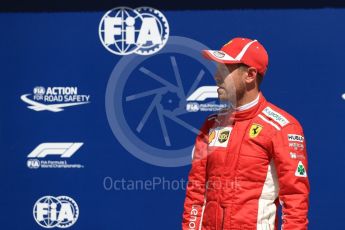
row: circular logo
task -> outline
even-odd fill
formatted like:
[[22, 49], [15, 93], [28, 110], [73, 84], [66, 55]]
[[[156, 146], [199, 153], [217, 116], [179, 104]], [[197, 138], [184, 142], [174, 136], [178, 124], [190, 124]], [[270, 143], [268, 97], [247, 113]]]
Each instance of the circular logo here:
[[27, 162], [27, 167], [31, 169], [38, 169], [40, 166], [40, 161], [36, 159], [29, 159]]
[[214, 63], [203, 58], [199, 53], [208, 47], [194, 40], [183, 37], [171, 36], [164, 49], [155, 56], [136, 56], [132, 55], [121, 58], [115, 67], [108, 82], [105, 101], [106, 111], [109, 124], [116, 138], [125, 149], [136, 157], [150, 164], [166, 167], [176, 167], [191, 164], [190, 154], [193, 148], [195, 136], [199, 133], [199, 129], [207, 114], [202, 116], [186, 111], [186, 107], [193, 111], [199, 110], [198, 104], [191, 104], [187, 106], [189, 96], [203, 84], [214, 84], [212, 75], [216, 67]]
[[191, 103], [187, 103], [186, 108], [187, 111], [190, 112], [198, 112], [200, 108], [198, 103], [194, 102], [189, 102]]
[[163, 48], [167, 41], [169, 36], [169, 25], [164, 15], [158, 10], [148, 7], [141, 7], [134, 9], [126, 7], [117, 7], [107, 12], [102, 18], [99, 25], [99, 36], [102, 43], [105, 48], [112, 53], [118, 55], [126, 55], [134, 53], [142, 55], [149, 55], [157, 52], [162, 48]]
[[79, 214], [79, 209], [77, 203], [71, 198], [67, 196], [60, 196], [56, 197], [50, 196], [45, 196], [36, 201], [33, 210], [33, 215], [35, 220], [41, 227], [46, 228], [55, 228], [53, 227], [62, 228], [67, 228], [73, 225], [77, 221]]
[[35, 87], [33, 90], [33, 93], [36, 95], [44, 95], [45, 93], [45, 88], [40, 86], [37, 86], [39, 87]]

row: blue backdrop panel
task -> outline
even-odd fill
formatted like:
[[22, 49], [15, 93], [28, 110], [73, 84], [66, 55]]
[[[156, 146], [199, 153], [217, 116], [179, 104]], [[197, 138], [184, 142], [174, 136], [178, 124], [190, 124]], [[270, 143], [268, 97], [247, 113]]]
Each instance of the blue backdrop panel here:
[[[48, 195], [68, 195], [78, 203], [80, 211], [79, 219], [70, 229], [179, 229], [180, 225], [185, 191], [181, 188], [175, 190], [159, 186], [153, 190], [142, 189], [137, 191], [106, 189], [103, 183], [123, 179], [128, 180], [186, 180], [190, 166], [176, 167], [161, 167], [145, 163], [128, 152], [114, 135], [113, 130], [109, 124], [106, 111], [106, 89], [114, 68], [121, 58], [107, 51], [100, 42], [98, 31], [99, 22], [105, 12], [92, 13], [26, 13], [0, 14], [1, 35], [0, 40], [0, 74], [2, 82], [0, 94], [0, 139], [2, 164], [0, 168], [1, 182], [0, 218], [2, 229], [42, 229], [33, 218], [33, 206], [40, 197]], [[263, 92], [267, 99], [293, 114], [304, 127], [309, 157], [309, 175], [311, 187], [310, 229], [342, 229], [342, 210], [344, 206], [345, 182], [343, 169], [345, 165], [344, 134], [345, 101], [341, 97], [345, 90], [344, 59], [345, 9], [321, 9], [317, 10], [242, 10], [220, 11], [163, 11], [169, 22], [171, 36], [180, 36], [192, 39], [214, 49], [219, 48], [233, 37], [241, 36], [258, 39], [268, 50], [270, 57], [269, 69], [263, 83]], [[28, 109], [26, 104], [20, 99], [21, 95], [31, 93], [36, 86], [78, 86], [78, 93], [90, 95], [91, 103], [66, 109], [58, 113], [44, 111], [38, 112]], [[71, 159], [85, 167], [81, 169], [31, 169], [27, 167], [27, 155], [40, 144], [46, 142], [83, 142], [84, 144]], [[165, 147], [157, 118], [154, 114], [138, 138], [144, 142], [161, 149], [178, 149], [190, 147], [194, 140], [195, 133], [185, 133], [172, 123], [167, 123], [173, 147]], [[116, 110], [122, 107], [131, 132], [135, 132], [135, 128], [150, 102], [148, 97], [136, 105], [124, 102], [113, 105]], [[128, 80], [124, 73], [114, 77], [123, 78], [123, 95], [128, 96], [153, 87], [156, 82], [140, 79], [138, 69], [129, 65], [134, 71]], [[200, 69], [199, 63], [190, 61], [180, 46], [175, 56], [180, 68], [183, 83], [190, 87]], [[167, 81], [174, 81], [166, 64], [172, 59], [164, 50], [169, 48], [169, 44], [157, 54], [150, 57], [142, 63], [147, 67], [164, 76]], [[185, 119], [198, 127], [209, 113], [190, 113]], [[215, 84], [207, 71], [202, 84], [207, 85]]]

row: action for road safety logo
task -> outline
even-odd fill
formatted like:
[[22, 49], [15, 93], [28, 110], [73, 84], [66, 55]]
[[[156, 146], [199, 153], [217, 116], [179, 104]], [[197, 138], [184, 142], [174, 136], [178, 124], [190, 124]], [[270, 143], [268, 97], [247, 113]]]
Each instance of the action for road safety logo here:
[[209, 146], [212, 147], [227, 147], [232, 129], [232, 127], [218, 127], [214, 129], [211, 129], [209, 132]]
[[27, 104], [29, 109], [36, 111], [42, 111], [59, 112], [63, 111], [67, 107], [76, 106], [86, 104], [90, 102], [90, 95], [86, 95], [78, 94], [78, 87], [46, 87], [38, 86], [33, 89], [33, 94], [23, 94], [20, 99]]
[[102, 43], [105, 48], [112, 53], [118, 55], [126, 55], [134, 53], [141, 55], [149, 55], [157, 52], [165, 46], [169, 36], [169, 28], [168, 21], [162, 13], [156, 9], [149, 7], [140, 7], [133, 9], [126, 7], [117, 7], [105, 13], [101, 20], [99, 27], [99, 36]]
[[76, 202], [71, 198], [67, 196], [60, 196], [56, 197], [52, 196], [44, 196], [37, 200], [33, 208], [33, 214], [34, 218], [38, 225], [44, 228], [66, 228], [70, 227], [75, 224], [79, 216], [79, 208]]

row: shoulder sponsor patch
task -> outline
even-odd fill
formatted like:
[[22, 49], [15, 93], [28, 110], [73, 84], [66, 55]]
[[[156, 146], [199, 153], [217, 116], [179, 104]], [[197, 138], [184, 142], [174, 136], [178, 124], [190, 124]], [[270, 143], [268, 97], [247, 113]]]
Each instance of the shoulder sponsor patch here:
[[232, 129], [232, 127], [218, 127], [214, 129], [211, 129], [209, 132], [209, 146], [212, 147], [227, 147]]
[[307, 173], [305, 168], [302, 162], [300, 160], [297, 167], [297, 168], [295, 172], [295, 176], [300, 177], [307, 177]]
[[277, 112], [273, 110], [269, 107], [266, 107], [263, 111], [264, 114], [268, 117], [269, 117], [275, 121], [283, 127], [284, 126], [288, 124], [289, 122], [284, 116]]
[[304, 137], [302, 135], [294, 134], [288, 134], [288, 141], [293, 142], [299, 142], [303, 143], [304, 141]]

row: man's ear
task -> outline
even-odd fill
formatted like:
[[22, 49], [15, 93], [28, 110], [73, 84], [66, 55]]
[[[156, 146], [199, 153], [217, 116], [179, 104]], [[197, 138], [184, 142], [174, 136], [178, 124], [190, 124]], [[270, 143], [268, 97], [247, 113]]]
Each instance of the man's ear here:
[[247, 74], [245, 78], [246, 83], [250, 84], [251, 83], [255, 82], [257, 77], [257, 69], [253, 67], [248, 67], [247, 72]]

